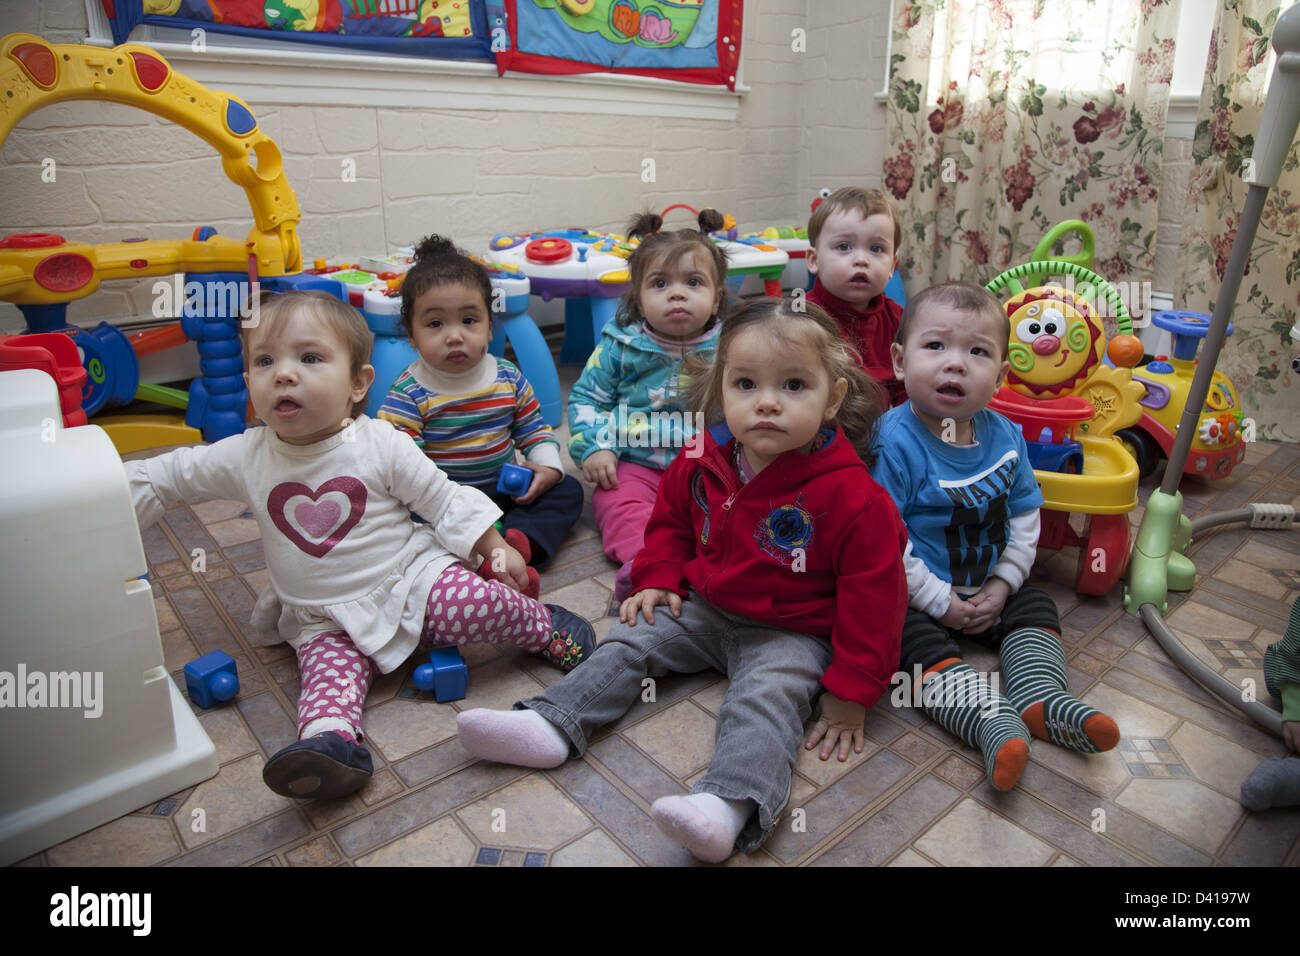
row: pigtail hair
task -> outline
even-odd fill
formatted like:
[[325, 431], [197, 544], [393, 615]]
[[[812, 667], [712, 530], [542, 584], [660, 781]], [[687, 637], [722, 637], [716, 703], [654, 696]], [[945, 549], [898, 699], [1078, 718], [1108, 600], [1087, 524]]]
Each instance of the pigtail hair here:
[[632, 219], [627, 228], [628, 238], [640, 238], [644, 239], [659, 232], [663, 223], [662, 217], [655, 213], [646, 211], [639, 214]]
[[[728, 269], [726, 256], [707, 233], [690, 229], [662, 231], [663, 220], [661, 215], [647, 211], [634, 217], [627, 227], [628, 239], [640, 238], [640, 242], [628, 257], [629, 288], [623, 297], [616, 312], [614, 321], [620, 326], [626, 326], [642, 320], [639, 302], [640, 287], [646, 272], [646, 262], [676, 262], [680, 256], [691, 250], [699, 250], [708, 262], [719, 294], [717, 307], [709, 327], [717, 323], [728, 306], [728, 297], [725, 283]], [[718, 228], [723, 221], [718, 211], [709, 209], [698, 215], [701, 228], [716, 222]]]
[[715, 209], [711, 208], [706, 208], [700, 211], [697, 221], [701, 232], [706, 234], [721, 230], [725, 224], [725, 220], [722, 214]]

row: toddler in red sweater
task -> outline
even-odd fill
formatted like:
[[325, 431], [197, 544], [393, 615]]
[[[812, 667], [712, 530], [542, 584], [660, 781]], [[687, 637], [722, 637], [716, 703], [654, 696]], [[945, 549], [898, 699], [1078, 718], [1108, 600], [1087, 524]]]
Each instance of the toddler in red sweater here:
[[[864, 714], [882, 695], [896, 669], [907, 590], [901, 559], [905, 533], [892, 499], [871, 479], [863, 460], [883, 404], [880, 390], [849, 356], [831, 319], [815, 305], [797, 313], [787, 301], [763, 299], [746, 304], [723, 321], [714, 365], [696, 375], [691, 396], [708, 421], [724, 418], [729, 434], [707, 435], [702, 457], [679, 456], [669, 468], [631, 573], [633, 593], [620, 607], [620, 620], [586, 663], [513, 711], [471, 710], [458, 715], [460, 743], [475, 756], [530, 767], [551, 768], [583, 753], [596, 730], [620, 717], [642, 694], [644, 678], [716, 668], [732, 682], [717, 715], [716, 749], [708, 771], [687, 794], [656, 799], [650, 811], [661, 830], [700, 859], [713, 862], [757, 848], [773, 829], [789, 797], [792, 771], [801, 741], [824, 759], [864, 748]], [[804, 726], [823, 687], [822, 715], [805, 738]]]
[[897, 266], [902, 227], [897, 208], [891, 199], [878, 190], [844, 186], [818, 203], [809, 221], [807, 267], [817, 280], [806, 300], [820, 306], [836, 321], [845, 342], [858, 353], [862, 367], [887, 390], [891, 407], [903, 403], [907, 397], [903, 384], [894, 377], [889, 347], [898, 331], [902, 307], [882, 292]]

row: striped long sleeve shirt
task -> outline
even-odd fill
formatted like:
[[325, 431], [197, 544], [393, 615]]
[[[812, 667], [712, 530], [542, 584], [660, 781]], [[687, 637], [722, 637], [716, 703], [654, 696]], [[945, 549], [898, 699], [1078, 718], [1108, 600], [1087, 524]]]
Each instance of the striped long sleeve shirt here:
[[410, 435], [426, 455], [456, 481], [485, 488], [495, 486], [502, 464], [514, 462], [516, 448], [533, 462], [563, 470], [559, 455], [559, 443], [541, 417], [540, 406], [526, 378], [513, 363], [487, 355], [475, 369], [463, 376], [442, 375], [418, 359], [394, 381], [377, 416]]

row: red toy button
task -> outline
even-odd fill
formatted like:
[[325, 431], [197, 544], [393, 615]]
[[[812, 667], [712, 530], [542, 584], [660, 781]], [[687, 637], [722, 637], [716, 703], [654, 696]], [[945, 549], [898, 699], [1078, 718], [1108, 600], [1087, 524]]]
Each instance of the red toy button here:
[[7, 249], [56, 247], [64, 244], [66, 240], [62, 236], [46, 233], [21, 233], [11, 235], [0, 241], [0, 248]]
[[70, 292], [81, 288], [90, 282], [94, 274], [94, 267], [90, 260], [83, 255], [75, 253], [63, 253], [49, 256], [37, 265], [32, 276], [40, 286], [54, 292]]
[[148, 92], [153, 93], [158, 91], [165, 83], [171, 70], [161, 59], [146, 53], [133, 51], [129, 54], [133, 60], [136, 77], [143, 88]]
[[148, 265], [148, 261], [145, 259], [134, 259], [130, 261], [130, 267], [137, 269], [143, 269]]
[[560, 262], [568, 259], [572, 254], [572, 245], [568, 240], [558, 237], [547, 237], [529, 241], [525, 247], [525, 255], [529, 261], [541, 264]]
[[29, 76], [39, 85], [47, 89], [52, 88], [57, 78], [57, 62], [53, 52], [47, 45], [35, 43], [23, 43], [10, 50], [10, 56], [15, 59]]

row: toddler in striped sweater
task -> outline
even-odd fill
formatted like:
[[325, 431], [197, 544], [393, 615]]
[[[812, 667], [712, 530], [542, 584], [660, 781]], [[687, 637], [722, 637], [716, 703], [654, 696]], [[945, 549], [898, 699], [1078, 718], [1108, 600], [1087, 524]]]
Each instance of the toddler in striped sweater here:
[[[579, 482], [563, 473], [558, 441], [542, 418], [540, 406], [526, 378], [514, 364], [487, 353], [491, 334], [491, 285], [486, 270], [444, 238], [430, 235], [417, 246], [414, 265], [403, 278], [401, 322], [419, 356], [393, 383], [377, 416], [410, 435], [423, 452], [454, 480], [481, 490], [502, 510], [506, 541], [522, 553], [529, 565], [544, 565], [554, 554], [582, 511], [583, 493]], [[516, 461], [516, 451], [522, 452], [534, 477], [525, 495], [510, 498], [495, 490], [502, 465]], [[537, 597], [537, 572], [530, 566], [528, 596]]]

